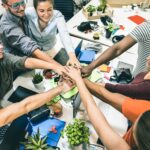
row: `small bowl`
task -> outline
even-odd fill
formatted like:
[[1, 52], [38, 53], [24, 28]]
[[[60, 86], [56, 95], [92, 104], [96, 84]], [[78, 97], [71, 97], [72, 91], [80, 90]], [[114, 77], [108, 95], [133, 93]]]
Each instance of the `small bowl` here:
[[60, 102], [58, 102], [56, 103], [51, 105], [50, 108], [52, 111], [54, 116], [56, 117], [60, 117], [62, 114], [63, 107], [62, 106]]

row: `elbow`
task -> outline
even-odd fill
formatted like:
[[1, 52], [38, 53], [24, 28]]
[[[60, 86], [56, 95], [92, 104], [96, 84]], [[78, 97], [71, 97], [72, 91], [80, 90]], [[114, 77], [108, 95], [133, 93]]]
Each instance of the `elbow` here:
[[118, 43], [117, 43], [113, 46], [115, 51], [116, 56], [118, 56], [122, 54], [124, 50], [123, 50], [122, 46]]

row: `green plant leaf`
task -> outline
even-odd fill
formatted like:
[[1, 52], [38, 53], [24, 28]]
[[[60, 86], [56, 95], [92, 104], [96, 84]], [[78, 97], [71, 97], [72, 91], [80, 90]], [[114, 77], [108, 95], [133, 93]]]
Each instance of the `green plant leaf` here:
[[42, 80], [43, 82], [43, 77], [39, 72], [37, 75], [36, 73], [33, 77], [33, 80], [32, 80], [34, 84], [37, 84], [41, 82]]
[[45, 144], [47, 137], [46, 135], [41, 141], [41, 145]]

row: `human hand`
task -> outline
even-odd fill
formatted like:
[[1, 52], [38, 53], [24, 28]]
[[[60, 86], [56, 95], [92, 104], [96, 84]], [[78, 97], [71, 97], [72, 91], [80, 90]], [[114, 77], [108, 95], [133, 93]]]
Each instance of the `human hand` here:
[[90, 65], [86, 66], [82, 66], [81, 71], [81, 73], [82, 77], [86, 77], [90, 75], [91, 74], [93, 69], [90, 67]]
[[67, 65], [79, 68], [81, 68], [80, 62], [79, 62], [74, 53], [70, 52], [72, 53], [69, 53], [69, 59], [67, 63]]
[[77, 82], [82, 79], [81, 75], [80, 70], [79, 68], [69, 67], [71, 66], [65, 66], [66, 71], [63, 73], [68, 76], [73, 80], [76, 82]]
[[57, 64], [56, 69], [53, 70], [60, 75], [64, 74], [62, 73], [66, 71], [64, 67], [65, 66], [60, 65], [58, 66]]
[[60, 85], [62, 89], [62, 92], [65, 93], [70, 90], [75, 86], [75, 84], [72, 80], [68, 80], [61, 78], [58, 83], [58, 85]]

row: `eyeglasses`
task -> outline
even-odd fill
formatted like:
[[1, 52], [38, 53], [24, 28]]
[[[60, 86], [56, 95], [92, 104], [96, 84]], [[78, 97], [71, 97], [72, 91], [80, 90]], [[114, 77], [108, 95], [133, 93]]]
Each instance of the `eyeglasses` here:
[[18, 8], [19, 10], [20, 6], [25, 6], [25, 1], [23, 0], [22, 1], [14, 3], [11, 5], [10, 6], [7, 2], [7, 5], [13, 9], [17, 10]]

